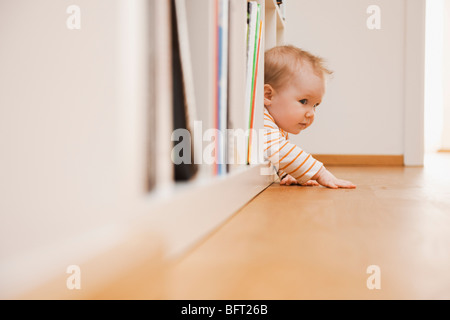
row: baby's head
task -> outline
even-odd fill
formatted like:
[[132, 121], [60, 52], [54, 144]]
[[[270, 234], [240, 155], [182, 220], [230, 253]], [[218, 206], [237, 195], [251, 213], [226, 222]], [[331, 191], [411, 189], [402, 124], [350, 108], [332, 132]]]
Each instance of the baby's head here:
[[320, 104], [325, 93], [326, 81], [326, 77], [333, 73], [325, 67], [323, 59], [293, 46], [277, 46], [265, 52], [265, 66], [264, 105], [269, 111], [278, 126], [285, 131], [293, 134], [297, 134], [311, 125], [314, 120], [315, 111], [316, 107]]

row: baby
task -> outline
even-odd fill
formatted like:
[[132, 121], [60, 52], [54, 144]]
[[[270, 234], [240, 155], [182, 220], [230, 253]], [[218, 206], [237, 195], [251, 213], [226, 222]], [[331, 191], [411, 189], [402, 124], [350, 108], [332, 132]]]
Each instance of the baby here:
[[299, 184], [305, 186], [315, 186], [322, 185], [329, 188], [357, 188], [351, 182], [339, 179], [329, 172], [322, 164], [300, 148], [289, 141], [289, 134], [297, 134], [306, 129], [313, 123], [316, 109], [320, 104], [325, 93], [326, 76], [333, 73], [324, 67], [322, 59], [293, 46], [279, 46], [266, 51], [265, 55], [264, 116], [264, 124], [266, 132], [265, 151], [265, 156], [277, 169], [281, 180], [280, 184], [284, 185]]

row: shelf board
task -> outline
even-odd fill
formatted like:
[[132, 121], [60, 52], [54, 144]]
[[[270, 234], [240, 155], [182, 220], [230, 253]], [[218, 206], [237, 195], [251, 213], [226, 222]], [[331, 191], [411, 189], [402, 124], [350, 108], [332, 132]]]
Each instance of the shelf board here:
[[[93, 287], [101, 287], [108, 281], [137, 266], [144, 265], [151, 267], [179, 257], [217, 229], [256, 196], [272, 184], [274, 180], [274, 175], [263, 175], [261, 170], [270, 168], [269, 163], [247, 166], [225, 176], [211, 179], [200, 179], [189, 183], [179, 184], [165, 190], [156, 191], [139, 200], [139, 204], [127, 209], [133, 213], [129, 217], [96, 229], [77, 237], [50, 246], [39, 252], [39, 261], [35, 261], [37, 255], [34, 251], [9, 261], [0, 266], [11, 273], [18, 272], [25, 275], [16, 287], [7, 284], [11, 290], [8, 295], [0, 295], [3, 299], [24, 296], [34, 298], [46, 296], [52, 298], [59, 297], [74, 298], [73, 292], [65, 288], [66, 274], [61, 279], [59, 271], [65, 270], [69, 264], [81, 264], [97, 276], [91, 278]], [[34, 265], [33, 273], [19, 270], [30, 265]], [[92, 290], [83, 290], [80, 294], [84, 296], [92, 294]], [[96, 265], [105, 266], [105, 262], [107, 266], [102, 269]]]
[[201, 180], [175, 186], [168, 197], [157, 205], [151, 205], [151, 211], [147, 223], [142, 220], [143, 224], [153, 225], [166, 242], [167, 256], [173, 257], [183, 253], [204, 237], [217, 228], [257, 195], [274, 182], [274, 175], [262, 175], [260, 170], [269, 168], [269, 163], [247, 166], [223, 177], [219, 177], [208, 180]]

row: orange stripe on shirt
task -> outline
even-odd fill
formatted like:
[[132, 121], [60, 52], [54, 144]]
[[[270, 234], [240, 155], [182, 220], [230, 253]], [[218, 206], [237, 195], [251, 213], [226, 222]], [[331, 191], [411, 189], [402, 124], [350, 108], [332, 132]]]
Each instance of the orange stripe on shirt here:
[[264, 111], [264, 115], [270, 118], [270, 121], [271, 119], [274, 123], [275, 121], [271, 115], [265, 112]]
[[265, 144], [267, 144], [281, 139], [281, 137], [277, 138], [279, 139], [275, 139], [265, 142]]
[[274, 143], [265, 149], [264, 152], [266, 151], [276, 144], [279, 143], [280, 138], [278, 139], [273, 140], [274, 142]]
[[[297, 160], [297, 158], [303, 153], [303, 149], [289, 164], [282, 168], [279, 169], [282, 170], [283, 170], [288, 167]], [[309, 159], [309, 156], [308, 157]]]
[[280, 149], [269, 157], [269, 161], [270, 159], [271, 158], [278, 153], [288, 144], [289, 144], [288, 140]]
[[282, 158], [278, 161], [280, 162], [286, 158], [295, 148], [297, 146], [293, 146], [291, 150]]
[[306, 175], [315, 165], [317, 162], [317, 160], [315, 160], [312, 166], [305, 172], [299, 177], [295, 179], [299, 179]]
[[274, 129], [275, 130], [275, 128], [273, 128], [273, 127], [268, 125], [264, 125], [264, 127]]
[[299, 167], [298, 167], [293, 171], [290, 173], [292, 174], [297, 171], [306, 163], [310, 156], [310, 155], [303, 161], [302, 165], [301, 163]]

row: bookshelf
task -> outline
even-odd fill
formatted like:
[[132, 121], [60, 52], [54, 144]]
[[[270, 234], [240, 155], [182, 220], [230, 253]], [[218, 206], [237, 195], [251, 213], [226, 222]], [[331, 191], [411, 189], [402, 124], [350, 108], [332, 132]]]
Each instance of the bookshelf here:
[[[284, 44], [284, 39], [286, 24], [282, 11], [278, 5], [276, 0], [266, 0], [265, 3], [265, 19], [266, 23], [265, 40], [265, 51], [275, 46]], [[283, 5], [286, 6], [286, 1], [283, 1]]]
[[[154, 270], [154, 277], [163, 278], [165, 260], [177, 258], [212, 232], [272, 183], [275, 178], [268, 163], [236, 164], [230, 165], [227, 174], [215, 175], [213, 165], [203, 163], [198, 165], [196, 175], [188, 181], [174, 182], [171, 135], [173, 131], [174, 78], [172, 54], [173, 50], [173, 25], [171, 8], [173, 4], [183, 8], [176, 16], [184, 31], [178, 32], [184, 41], [179, 50], [190, 49], [190, 54], [181, 58], [181, 64], [186, 63], [186, 56], [190, 62], [190, 70], [187, 75], [189, 83], [189, 103], [195, 105], [195, 111], [188, 122], [201, 121], [204, 130], [214, 127], [216, 60], [216, 0], [173, 0], [153, 1], [140, 0], [128, 2], [117, 2], [117, 38], [113, 38], [117, 53], [117, 63], [113, 69], [117, 74], [117, 127], [113, 127], [111, 140], [117, 160], [111, 167], [116, 175], [114, 187], [114, 218], [92, 227], [91, 232], [63, 240], [58, 248], [40, 252], [39, 282], [28, 282], [38, 276], [32, 274], [26, 279], [28, 267], [35, 264], [33, 256], [9, 263], [22, 277], [22, 298], [79, 298], [106, 297], [101, 292], [118, 292], [119, 296], [131, 288], [124, 281], [140, 270]], [[244, 110], [246, 99], [246, 84], [247, 0], [229, 0], [228, 23], [228, 129], [245, 129], [247, 125]], [[282, 18], [281, 11], [274, 0], [258, 0], [263, 25], [255, 93], [254, 129], [263, 129], [263, 106], [264, 50], [283, 42], [286, 23]], [[67, 265], [79, 263], [83, 272], [97, 281], [78, 293], [69, 291], [60, 283], [65, 283], [67, 276], [65, 269]], [[158, 292], [139, 294], [136, 288], [143, 283], [137, 278], [133, 297], [158, 298]], [[211, 142], [203, 140], [200, 144], [194, 143], [194, 152], [205, 149]], [[100, 176], [89, 180], [96, 186], [103, 186], [94, 179], [102, 180]], [[91, 8], [96, 15], [102, 16], [103, 10]], [[54, 270], [61, 270], [56, 280]], [[260, 151], [264, 142], [258, 141]]]
[[[213, 167], [205, 163], [198, 165], [198, 173], [192, 180], [185, 182], [173, 182], [171, 186], [164, 189], [165, 199], [171, 203], [170, 210], [158, 211], [156, 203], [160, 203], [161, 190], [157, 188], [149, 193], [155, 200], [155, 208], [151, 214], [162, 227], [158, 228], [168, 244], [167, 252], [169, 256], [175, 256], [190, 247], [203, 237], [211, 232], [275, 180], [275, 175], [261, 175], [262, 168], [269, 170], [268, 163], [250, 164], [232, 164], [227, 175], [215, 176]], [[196, 108], [196, 120], [201, 121], [203, 130], [214, 127], [215, 79], [215, 34], [216, 1], [191, 0], [184, 2], [185, 7], [191, 60], [193, 89], [195, 93]], [[229, 0], [228, 47], [228, 113], [230, 129], [246, 129], [244, 109], [245, 101], [245, 85], [247, 26], [247, 1], [237, 0]], [[263, 129], [263, 112], [264, 50], [283, 43], [286, 24], [276, 0], [258, 0], [263, 24], [261, 44], [256, 85], [254, 120], [254, 130]], [[203, 141], [199, 149], [203, 151], [210, 141]], [[262, 150], [262, 141], [258, 141], [258, 149]], [[193, 225], [188, 230], [185, 225]], [[184, 223], [172, 223], [177, 220]]]
[[[216, 228], [249, 201], [274, 181], [275, 175], [261, 175], [261, 168], [268, 170], [268, 163], [247, 165], [237, 164], [231, 166], [228, 174], [214, 177], [212, 165], [200, 164], [197, 177], [188, 182], [176, 183], [166, 191], [171, 202], [171, 211], [160, 213], [155, 210], [154, 214], [165, 228], [159, 228], [168, 240], [168, 252], [169, 256], [179, 254]], [[195, 94], [197, 120], [202, 122], [203, 130], [214, 127], [214, 88], [215, 34], [215, 1], [199, 0], [185, 0], [188, 32], [192, 63], [192, 78]], [[245, 98], [245, 85], [247, 26], [247, 1], [237, 0], [229, 0], [229, 27], [228, 103], [229, 129], [246, 129], [244, 110]], [[261, 45], [256, 84], [254, 127], [257, 131], [263, 128], [264, 50], [283, 43], [286, 24], [276, 0], [258, 0], [263, 24]], [[165, 223], [165, 219], [172, 221], [183, 221], [183, 223]], [[258, 151], [262, 151], [263, 141], [259, 141]], [[204, 141], [201, 147], [204, 148], [209, 143]], [[187, 230], [185, 225], [196, 225]], [[168, 219], [168, 214], [173, 214], [172, 219]], [[152, 193], [159, 194], [157, 189]], [[203, 223], [195, 224], [196, 220]]]

